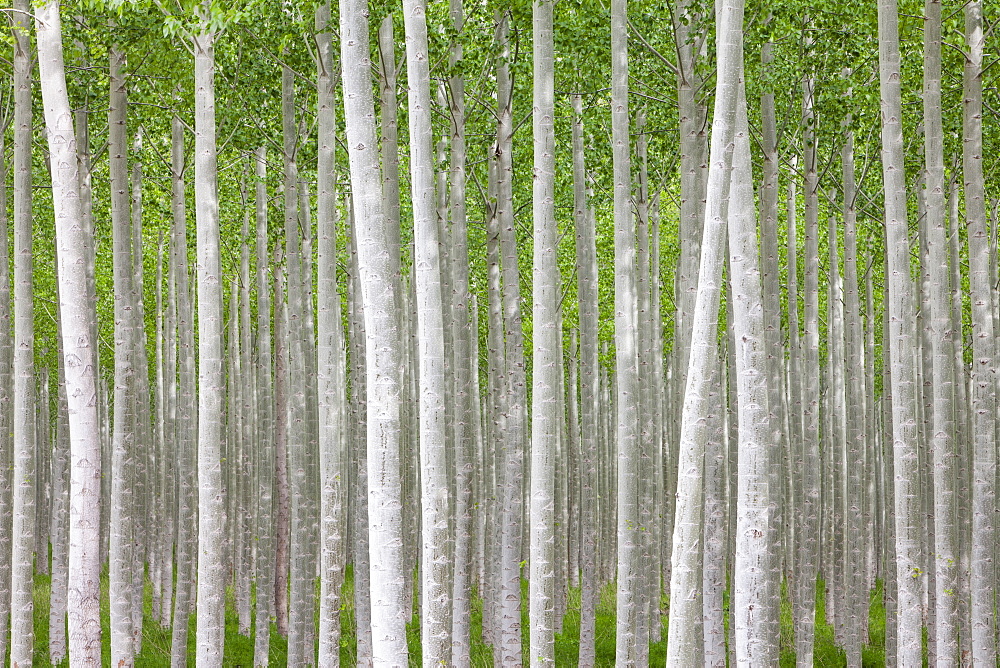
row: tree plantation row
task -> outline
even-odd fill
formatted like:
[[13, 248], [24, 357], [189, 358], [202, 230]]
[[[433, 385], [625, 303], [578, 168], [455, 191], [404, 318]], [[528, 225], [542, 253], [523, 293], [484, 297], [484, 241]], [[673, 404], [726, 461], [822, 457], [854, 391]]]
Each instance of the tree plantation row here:
[[0, 328], [0, 657], [12, 666], [253, 665], [465, 666], [478, 665], [759, 666], [792, 665], [996, 666], [998, 655], [997, 450], [1000, 443], [998, 238], [996, 80], [981, 0], [879, 0], [877, 6], [795, 6], [740, 0], [479, 2], [210, 2], [206, 0], [17, 0], [6, 10], [0, 100]]

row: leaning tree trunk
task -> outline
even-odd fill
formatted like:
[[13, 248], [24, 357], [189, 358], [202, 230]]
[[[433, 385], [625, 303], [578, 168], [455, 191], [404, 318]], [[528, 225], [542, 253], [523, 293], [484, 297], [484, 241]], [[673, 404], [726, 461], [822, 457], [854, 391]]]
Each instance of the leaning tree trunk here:
[[370, 71], [368, 22], [366, 5], [358, 0], [341, 0], [341, 44], [347, 142], [358, 238], [357, 244], [364, 311], [368, 414], [367, 426], [368, 458], [368, 498], [372, 649], [374, 664], [406, 662], [407, 653], [405, 625], [409, 616], [404, 607], [403, 549], [399, 459], [400, 453], [401, 364], [396, 279], [399, 268], [399, 246], [391, 244], [391, 233], [385, 216], [378, 160]]
[[[903, 169], [904, 147], [903, 138], [897, 0], [880, 0], [878, 12], [881, 107], [882, 111], [882, 157], [885, 199], [886, 251], [888, 258], [888, 298], [887, 309], [891, 336], [890, 363], [895, 513], [895, 539], [897, 594], [898, 664], [904, 666], [919, 665], [921, 661], [921, 599], [919, 515], [916, 394], [915, 378], [913, 310], [909, 255], [905, 174]], [[989, 427], [977, 433], [989, 436], [992, 453], [992, 417]]]
[[726, 230], [725, 208], [731, 173], [732, 155], [730, 146], [734, 135], [739, 80], [742, 66], [743, 0], [727, 0], [721, 4], [717, 15], [718, 33], [718, 67], [715, 109], [712, 133], [706, 207], [697, 294], [691, 326], [691, 343], [680, 435], [680, 457], [678, 464], [677, 504], [673, 531], [670, 593], [672, 622], [668, 628], [667, 665], [693, 665], [702, 662], [702, 635], [700, 631], [702, 604], [700, 593], [702, 584], [701, 547], [703, 507], [703, 475], [705, 446], [709, 435], [708, 426], [704, 419], [711, 411], [710, 392], [713, 360], [716, 356], [717, 319]]
[[222, 368], [223, 319], [218, 207], [214, 77], [215, 66], [214, 49], [215, 34], [209, 31], [206, 18], [199, 32], [192, 40], [195, 63], [195, 187], [197, 238], [198, 391], [198, 489], [197, 664], [205, 667], [221, 666], [223, 654], [225, 574], [224, 569], [224, 536], [225, 518], [220, 459], [224, 388]]
[[729, 237], [733, 324], [734, 356], [738, 397], [738, 487], [736, 503], [736, 542], [733, 607], [736, 629], [736, 660], [739, 665], [774, 665], [779, 657], [773, 634], [777, 625], [780, 584], [769, 564], [772, 554], [771, 508], [776, 492], [771, 486], [773, 449], [770, 442], [772, 433], [768, 410], [767, 348], [764, 327], [763, 298], [754, 204], [749, 131], [744, 93], [740, 85], [736, 114], [736, 128], [732, 176], [729, 194]]
[[[58, 440], [61, 445], [68, 439], [70, 464], [69, 515], [68, 596], [60, 600], [62, 607], [53, 604], [51, 620], [62, 630], [65, 611], [69, 612], [69, 655], [73, 666], [99, 666], [101, 661], [101, 633], [99, 603], [100, 564], [99, 547], [100, 444], [96, 404], [95, 359], [92, 336], [96, 313], [88, 296], [92, 266], [86, 262], [87, 250], [95, 243], [91, 232], [84, 223], [79, 190], [79, 164], [66, 85], [58, 2], [51, 0], [36, 11], [40, 75], [52, 169], [53, 202], [55, 206], [61, 346], [61, 381]], [[63, 542], [53, 530], [55, 544]], [[63, 570], [54, 564], [54, 575]], [[61, 659], [53, 653], [53, 664]]]

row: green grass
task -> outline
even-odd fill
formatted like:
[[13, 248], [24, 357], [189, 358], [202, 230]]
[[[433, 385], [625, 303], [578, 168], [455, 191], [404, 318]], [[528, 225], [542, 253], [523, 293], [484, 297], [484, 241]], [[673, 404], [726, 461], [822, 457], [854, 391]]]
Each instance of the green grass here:
[[[139, 668], [169, 666], [171, 633], [152, 619], [152, 587], [147, 583], [144, 600], [143, 649], [134, 664]], [[613, 666], [615, 657], [615, 591], [612, 584], [602, 590], [597, 610], [595, 647], [598, 666]], [[556, 666], [576, 666], [580, 628], [580, 591], [571, 590], [561, 632], [556, 636]], [[52, 665], [48, 655], [48, 624], [50, 577], [38, 574], [35, 578], [34, 592], [35, 666], [47, 667]], [[227, 594], [225, 649], [225, 666], [253, 666], [254, 638], [241, 635], [231, 589]], [[885, 611], [882, 602], [882, 585], [880, 581], [870, 597], [868, 638], [863, 650], [863, 666], [884, 666]], [[815, 665], [825, 667], [846, 666], [844, 651], [835, 645], [833, 629], [825, 621], [825, 588], [820, 581], [817, 590], [817, 618], [815, 648]], [[354, 634], [353, 577], [348, 567], [343, 588], [341, 616], [342, 628], [341, 659], [342, 665], [356, 665], [357, 646]], [[492, 648], [482, 642], [482, 601], [476, 597], [471, 608], [472, 666], [486, 668], [493, 665]], [[795, 665], [791, 607], [783, 586], [781, 610], [781, 644], [780, 663], [782, 667]], [[102, 580], [102, 624], [104, 635], [104, 665], [110, 665], [110, 637], [107, 586], [107, 575]], [[270, 659], [273, 665], [285, 665], [286, 641], [272, 624]], [[411, 666], [420, 666], [421, 652], [418, 624], [414, 621], [407, 626]], [[650, 666], [663, 666], [666, 659], [666, 624], [663, 624], [661, 641], [650, 645]], [[189, 666], [195, 664], [195, 617], [191, 615], [188, 645]], [[527, 605], [523, 605], [522, 622], [523, 641], [527, 647], [528, 633]], [[527, 582], [522, 587], [522, 599], [527, 602]], [[728, 595], [724, 604], [728, 610]]]

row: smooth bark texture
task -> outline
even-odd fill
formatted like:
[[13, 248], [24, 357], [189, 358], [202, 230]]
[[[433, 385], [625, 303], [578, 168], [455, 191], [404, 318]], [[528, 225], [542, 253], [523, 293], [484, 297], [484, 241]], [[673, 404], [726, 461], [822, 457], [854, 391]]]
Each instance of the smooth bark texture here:
[[672, 624], [668, 628], [667, 665], [693, 665], [702, 661], [702, 636], [700, 629], [702, 606], [701, 530], [703, 514], [703, 478], [705, 445], [709, 436], [708, 426], [703, 419], [710, 411], [711, 362], [717, 355], [717, 319], [726, 230], [725, 209], [731, 174], [733, 141], [739, 81], [742, 66], [743, 0], [728, 0], [721, 4], [718, 13], [718, 80], [711, 140], [710, 161], [698, 287], [691, 330], [691, 345], [680, 434], [680, 457], [678, 463], [677, 504], [673, 531], [670, 592]]
[[223, 501], [220, 453], [221, 447], [224, 386], [222, 363], [223, 322], [218, 210], [214, 75], [215, 71], [214, 48], [215, 35], [208, 30], [206, 17], [202, 31], [192, 39], [195, 65], [195, 187], [197, 238], [198, 390], [198, 522], [197, 664], [209, 668], [222, 665], [224, 625], [224, 546], [225, 506]]
[[921, 663], [921, 602], [920, 556], [917, 429], [912, 288], [910, 274], [905, 176], [903, 169], [903, 144], [897, 0], [879, 0], [879, 54], [882, 121], [882, 160], [885, 195], [886, 251], [888, 266], [888, 296], [887, 311], [892, 344], [890, 348], [890, 371], [892, 398], [892, 427], [895, 512], [896, 579], [898, 590], [898, 607], [896, 621], [898, 632], [897, 663], [903, 667]]
[[177, 473], [177, 588], [173, 610], [171, 661], [172, 668], [179, 668], [187, 664], [188, 619], [193, 609], [195, 586], [197, 543], [197, 528], [196, 521], [198, 478], [196, 463], [195, 441], [197, 417], [195, 356], [194, 347], [194, 316], [188, 266], [187, 228], [184, 175], [185, 166], [184, 147], [184, 130], [181, 120], [175, 116], [172, 121], [171, 161], [173, 228], [172, 258], [177, 304], [177, 324], [176, 337], [178, 361], [176, 443]]
[[598, 314], [598, 269], [596, 245], [595, 220], [587, 202], [585, 160], [583, 136], [583, 109], [581, 96], [575, 95], [572, 99], [574, 114], [573, 133], [574, 221], [575, 225], [580, 334], [580, 397], [581, 479], [581, 576], [580, 645], [578, 662], [582, 666], [593, 666], [596, 660], [595, 651], [596, 612], [598, 593], [597, 554], [598, 530], [597, 487], [599, 394], [597, 384], [599, 379]]
[[736, 503], [736, 541], [733, 609], [736, 627], [736, 660], [738, 665], [773, 665], [778, 659], [778, 647], [774, 641], [774, 632], [777, 626], [780, 585], [770, 567], [774, 495], [772, 465], [773, 449], [770, 442], [772, 431], [768, 413], [768, 376], [766, 372], [766, 342], [764, 336], [764, 312], [750, 154], [750, 143], [745, 96], [740, 82], [736, 113], [735, 140], [729, 202], [729, 237], [733, 324], [734, 355], [738, 396], [738, 487]]
[[994, 311], [991, 307], [991, 280], [989, 274], [989, 253], [982, 159], [982, 65], [984, 40], [981, 2], [974, 1], [965, 5], [965, 27], [968, 56], [965, 63], [963, 87], [963, 169], [966, 219], [969, 249], [969, 281], [972, 305], [973, 359], [971, 375], [972, 449], [972, 540], [970, 568], [972, 661], [976, 665], [989, 665], [995, 661], [996, 646], [994, 601], [995, 519], [996, 416], [995, 343]]
[[30, 36], [30, 3], [26, 0], [16, 0], [13, 13], [14, 35], [13, 69], [14, 73], [14, 192], [13, 203], [14, 299], [13, 410], [12, 515], [10, 577], [10, 665], [23, 667], [31, 665], [34, 641], [33, 624], [33, 558], [35, 511], [35, 409], [32, 226], [32, 183], [31, 160], [32, 124], [32, 52]]
[[500, 636], [498, 641], [501, 665], [521, 665], [521, 584], [523, 493], [524, 480], [523, 463], [527, 415], [526, 369], [520, 301], [521, 293], [514, 219], [513, 178], [513, 89], [509, 68], [511, 53], [506, 15], [502, 15], [498, 23], [496, 39], [501, 52], [497, 62], [497, 102], [498, 106], [496, 194], [502, 276], [503, 325], [506, 344], [505, 412], [502, 515], [501, 522], [501, 561]]
[[258, 354], [257, 365], [257, 391], [258, 407], [257, 418], [261, 428], [258, 438], [258, 477], [257, 536], [258, 540], [256, 584], [257, 588], [254, 663], [256, 667], [267, 666], [270, 647], [270, 625], [274, 615], [273, 583], [275, 578], [273, 503], [274, 460], [275, 454], [273, 429], [274, 425], [273, 380], [271, 346], [272, 342], [271, 285], [267, 269], [269, 256], [267, 224], [266, 148], [259, 146], [255, 156], [256, 185], [255, 190], [257, 321], [256, 342]]
[[[53, 0], [39, 8], [36, 19], [41, 86], [52, 169], [53, 200], [55, 207], [61, 342], [59, 432], [56, 439], [60, 447], [69, 446], [60, 476], [53, 468], [53, 480], [69, 477], [68, 498], [58, 498], [61, 507], [68, 502], [68, 563], [60, 561], [65, 558], [57, 530], [53, 529], [53, 602], [50, 618], [50, 655], [54, 663], [61, 660], [59, 641], [66, 642], [63, 624], [68, 610], [68, 645], [62, 644], [63, 653], [67, 648], [72, 666], [100, 666], [101, 660], [99, 523], [100, 449], [95, 377], [96, 362], [91, 337], [96, 317], [89, 294], [92, 266], [86, 262], [87, 250], [94, 245], [92, 233], [84, 223], [79, 188], [79, 166], [72, 116], [67, 95], [59, 5]], [[60, 587], [67, 588], [56, 600]]]
[[342, 583], [346, 521], [345, 502], [347, 485], [345, 471], [346, 430], [345, 421], [346, 378], [340, 295], [337, 289], [337, 252], [336, 243], [338, 215], [335, 170], [336, 122], [334, 93], [335, 83], [330, 24], [330, 4], [326, 3], [317, 8], [316, 17], [318, 56], [318, 94], [319, 138], [317, 204], [317, 297], [318, 370], [320, 483], [321, 487], [319, 645], [318, 665], [324, 668], [336, 668], [340, 661], [340, 587]]
[[404, 581], [402, 574], [402, 527], [399, 465], [401, 372], [399, 330], [395, 276], [399, 270], [399, 248], [392, 246], [382, 198], [371, 87], [367, 12], [364, 4], [356, 0], [341, 0], [341, 46], [347, 140], [357, 234], [357, 247], [364, 311], [367, 388], [368, 501], [370, 568], [372, 655], [375, 666], [404, 663], [407, 655], [405, 624], [409, 616], [403, 607]]
[[638, 343], [637, 333], [638, 311], [636, 283], [635, 232], [630, 200], [632, 196], [628, 99], [627, 0], [614, 0], [611, 13], [612, 61], [612, 134], [614, 173], [615, 286], [615, 322], [617, 401], [616, 424], [618, 458], [617, 581], [616, 637], [616, 664], [620, 666], [636, 666], [639, 660], [638, 634], [641, 572], [638, 495], [639, 449], [638, 435], [639, 407]]
[[421, 575], [421, 640], [423, 665], [428, 668], [449, 662], [451, 650], [449, 567], [447, 545], [449, 530], [449, 509], [445, 417], [446, 386], [444, 364], [445, 351], [438, 227], [435, 204], [429, 63], [425, 9], [421, 0], [407, 0], [404, 6], [409, 112], [412, 197], [414, 221], [414, 267], [418, 372], [419, 378], [419, 435], [422, 526]]
[[[559, 274], [556, 258], [558, 238], [555, 215], [555, 169], [553, 4], [551, 0], [534, 0], [533, 5], [533, 128], [534, 150], [533, 209], [534, 232], [532, 286], [533, 355], [531, 431], [529, 629], [530, 666], [543, 666], [555, 663], [556, 595], [555, 507], [556, 442], [559, 426], [558, 403], [562, 394], [561, 371], [561, 332], [558, 312], [559, 290]], [[628, 169], [616, 165], [617, 177], [628, 181]]]
[[955, 666], [958, 659], [958, 556], [956, 548], [956, 452], [954, 406], [954, 378], [955, 356], [949, 287], [951, 278], [949, 265], [945, 197], [945, 178], [941, 98], [941, 3], [937, 0], [926, 0], [925, 5], [924, 63], [924, 100], [926, 195], [926, 223], [929, 266], [930, 308], [929, 319], [932, 365], [932, 389], [933, 397], [932, 434], [934, 485], [934, 544], [933, 548], [936, 613], [936, 646], [937, 666]]

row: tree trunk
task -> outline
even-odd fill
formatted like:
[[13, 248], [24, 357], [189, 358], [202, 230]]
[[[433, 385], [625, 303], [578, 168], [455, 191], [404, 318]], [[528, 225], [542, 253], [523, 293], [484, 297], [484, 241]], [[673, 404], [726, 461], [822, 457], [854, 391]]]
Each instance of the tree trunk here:
[[391, 245], [392, 238], [382, 199], [371, 86], [367, 10], [359, 0], [341, 0], [341, 35], [345, 113], [352, 189], [358, 233], [358, 250], [365, 323], [368, 401], [368, 492], [372, 646], [374, 664], [405, 662], [407, 654], [405, 624], [409, 616], [403, 605], [404, 598], [399, 453], [401, 429], [400, 421], [401, 361], [395, 276], [399, 270], [399, 247]]
[[122, 69], [126, 58], [116, 47], [109, 53], [110, 63], [111, 97], [109, 112], [109, 161], [114, 259], [115, 317], [115, 375], [110, 536], [110, 578], [112, 664], [130, 666], [134, 660], [134, 643], [132, 633], [132, 533], [135, 527], [132, 472], [134, 468], [132, 458], [135, 451], [134, 357], [132, 348], [134, 315], [131, 225], [127, 167], [126, 94]]
[[963, 169], [969, 250], [969, 275], [972, 309], [973, 343], [972, 394], [971, 398], [973, 443], [972, 448], [972, 541], [970, 577], [971, 591], [972, 660], [974, 664], [992, 665], [996, 658], [994, 595], [995, 524], [994, 519], [996, 508], [994, 480], [996, 461], [995, 439], [996, 383], [994, 377], [994, 326], [990, 294], [989, 259], [982, 160], [982, 64], [984, 41], [981, 1], [976, 0], [965, 5], [966, 44], [969, 50], [965, 64], [963, 88]]
[[340, 658], [340, 591], [343, 575], [346, 481], [343, 457], [346, 434], [344, 419], [346, 378], [340, 296], [337, 287], [337, 254], [336, 243], [338, 218], [335, 163], [336, 136], [335, 85], [330, 18], [330, 4], [326, 3], [317, 8], [316, 17], [318, 57], [318, 131], [319, 151], [317, 161], [318, 310], [317, 327], [319, 346], [318, 350], [319, 444], [321, 492], [321, 563], [320, 568], [319, 667], [337, 668]]
[[177, 326], [176, 335], [178, 359], [176, 442], [177, 472], [177, 590], [174, 601], [172, 633], [171, 666], [177, 668], [187, 665], [188, 620], [193, 608], [198, 538], [196, 522], [198, 475], [196, 466], [195, 439], [197, 417], [195, 356], [193, 335], [194, 317], [188, 268], [187, 226], [185, 205], [184, 162], [184, 132], [181, 120], [175, 116], [172, 122], [172, 191], [173, 229], [172, 257], [177, 305]]
[[[907, 225], [906, 185], [904, 176], [898, 23], [896, 0], [880, 0], [878, 11], [884, 188], [888, 267], [888, 313], [892, 345], [890, 351], [891, 366], [895, 515], [896, 574], [898, 593], [897, 627], [898, 631], [898, 663], [903, 666], [918, 665], [921, 660], [921, 601], [920, 558], [918, 471], [916, 420], [917, 387], [915, 387], [913, 309]], [[992, 420], [987, 433], [992, 437]], [[986, 435], [986, 429], [976, 431], [980, 435]]]
[[195, 192], [197, 226], [198, 372], [198, 492], [197, 664], [209, 668], [222, 665], [224, 624], [224, 546], [225, 508], [223, 499], [220, 457], [224, 386], [222, 368], [223, 323], [217, 180], [214, 74], [215, 67], [214, 48], [215, 34], [208, 31], [207, 18], [203, 17], [201, 30], [192, 40], [195, 63]]
[[765, 337], [763, 301], [750, 154], [750, 141], [745, 98], [741, 85], [737, 101], [735, 143], [729, 203], [729, 236], [733, 323], [734, 352], [738, 395], [738, 490], [736, 502], [736, 544], [733, 610], [736, 624], [736, 659], [740, 665], [774, 665], [778, 658], [778, 646], [773, 637], [777, 626], [780, 585], [770, 567], [772, 539], [773, 477], [772, 427], [768, 411], [767, 343]]
[[667, 665], [693, 665], [702, 661], [702, 636], [700, 629], [702, 602], [700, 594], [702, 583], [701, 553], [704, 452], [709, 433], [703, 418], [710, 413], [711, 364], [716, 355], [717, 319], [726, 230], [725, 210], [732, 165], [732, 148], [740, 73], [742, 66], [743, 0], [725, 0], [718, 13], [718, 73], [705, 213], [697, 294], [691, 327], [691, 343], [681, 426], [680, 457], [678, 464], [677, 504], [673, 533], [670, 594], [672, 623], [668, 627]]
[[615, 263], [615, 326], [617, 397], [617, 508], [617, 555], [616, 664], [620, 666], [638, 665], [640, 655], [638, 626], [640, 619], [642, 569], [639, 527], [639, 440], [638, 307], [636, 283], [636, 251], [635, 230], [631, 207], [632, 196], [629, 128], [627, 0], [614, 0], [611, 15], [612, 59], [612, 133], [614, 176]]
[[31, 666], [34, 642], [33, 621], [33, 578], [35, 446], [35, 408], [33, 294], [31, 145], [32, 139], [32, 65], [29, 15], [30, 3], [26, 0], [15, 0], [14, 25], [14, 225], [14, 375], [12, 511], [10, 626], [10, 660], [12, 666]]
[[599, 393], [597, 388], [599, 371], [598, 346], [598, 272], [595, 221], [589, 209], [586, 190], [586, 177], [583, 132], [583, 109], [581, 96], [573, 95], [572, 102], [574, 112], [573, 135], [574, 217], [576, 235], [577, 289], [579, 304], [580, 351], [580, 395], [581, 479], [581, 586], [579, 666], [590, 667], [596, 663], [596, 610], [599, 593], [596, 554], [599, 538], [598, 493], [598, 432]]
[[275, 578], [274, 531], [272, 494], [274, 478], [275, 442], [275, 410], [272, 375], [271, 283], [268, 276], [268, 241], [266, 159], [266, 149], [262, 146], [256, 151], [255, 162], [256, 185], [255, 191], [257, 317], [257, 418], [260, 429], [258, 433], [257, 534], [256, 609], [254, 659], [255, 667], [267, 667], [270, 649], [270, 628], [274, 613], [273, 585]]
[[949, 288], [951, 278], [949, 264], [946, 222], [944, 157], [941, 100], [941, 1], [927, 0], [925, 4], [924, 55], [924, 115], [927, 218], [926, 223], [930, 281], [930, 311], [929, 318], [932, 367], [932, 390], [933, 396], [932, 437], [934, 481], [934, 562], [936, 614], [936, 653], [938, 666], [954, 666], [958, 658], [958, 556], [956, 548], [956, 507], [955, 503], [956, 453], [954, 409], [955, 375], [955, 357]]
[[[13, 390], [12, 357], [10, 262], [9, 251], [5, 250], [0, 253], [0, 544], [9, 545], [13, 544], [12, 525], [12, 497], [11, 480], [13, 464], [12, 415]], [[11, 566], [11, 549], [0, 549], [0, 656], [6, 656], [9, 641]], [[7, 187], [0, 188], [0, 238], [9, 239], [7, 199]], [[3, 121], [4, 132], [0, 132], [0, 153], [6, 154], [4, 145], [7, 127], [11, 120], [8, 114]], [[8, 164], [4, 159], [0, 164], [0, 182], [7, 184]]]
[[821, 503], [820, 462], [819, 445], [820, 432], [819, 411], [820, 398], [819, 377], [819, 276], [818, 181], [815, 118], [814, 111], [814, 82], [810, 77], [803, 80], [803, 117], [805, 192], [805, 223], [804, 334], [801, 375], [801, 407], [803, 416], [801, 438], [801, 517], [798, 541], [797, 580], [798, 618], [796, 622], [796, 661], [800, 668], [813, 665], [815, 621], [816, 581], [818, 569]]
[[[475, 437], [473, 411], [478, 410], [479, 398], [472, 391], [471, 367], [469, 363], [472, 339], [479, 335], [470, 325], [469, 303], [471, 296], [469, 285], [468, 227], [466, 211], [466, 136], [465, 77], [459, 71], [448, 81], [451, 125], [450, 157], [451, 161], [450, 192], [452, 232], [449, 253], [451, 260], [451, 300], [454, 379], [456, 478], [455, 511], [455, 537], [452, 603], [452, 663], [458, 668], [466, 668], [471, 665], [471, 641], [470, 634], [474, 543], [473, 515], [476, 507], [474, 474], [477, 468], [474, 463]], [[465, 20], [462, 0], [450, 0], [450, 13], [456, 35], [462, 35]], [[462, 61], [463, 47], [461, 39], [455, 38], [448, 61], [457, 69]]]
[[508, 19], [505, 14], [500, 19], [497, 31], [497, 42], [502, 54], [497, 62], [497, 96], [498, 110], [497, 149], [497, 213], [500, 235], [500, 252], [502, 264], [504, 325], [506, 340], [506, 408], [504, 437], [506, 454], [503, 464], [503, 513], [501, 521], [501, 601], [499, 645], [502, 665], [521, 664], [521, 590], [520, 563], [522, 559], [523, 461], [527, 418], [526, 373], [520, 300], [520, 282], [514, 220], [513, 179], [513, 88], [509, 71], [510, 45], [508, 39]]
[[[93, 266], [86, 263], [87, 251], [94, 243], [91, 231], [84, 223], [79, 192], [79, 166], [66, 85], [58, 3], [53, 0], [36, 10], [40, 73], [52, 168], [53, 200], [55, 204], [61, 346], [58, 455], [54, 455], [53, 483], [59, 483], [59, 494], [53, 488], [53, 596], [50, 614], [50, 656], [54, 664], [61, 661], [66, 650], [65, 617], [69, 610], [69, 654], [74, 666], [100, 666], [101, 633], [99, 613], [99, 535], [100, 447], [96, 405], [95, 362], [91, 336], [96, 316], [88, 293]], [[68, 564], [63, 533], [68, 528]], [[0, 263], [6, 265], [6, 253]], [[6, 274], [4, 265], [0, 279]]]
[[536, 0], [533, 4], [533, 127], [534, 149], [533, 208], [534, 233], [532, 285], [533, 354], [531, 436], [531, 474], [529, 611], [530, 617], [530, 665], [535, 666], [553, 664], [555, 660], [555, 498], [556, 439], [558, 434], [558, 406], [561, 383], [560, 331], [558, 314], [559, 274], [556, 259], [558, 239], [555, 217], [554, 46], [553, 37], [553, 6], [549, 0]]
[[844, 292], [845, 341], [846, 455], [846, 536], [844, 565], [846, 604], [846, 626], [845, 643], [849, 667], [861, 666], [862, 658], [863, 630], [867, 628], [867, 593], [869, 588], [865, 551], [870, 542], [863, 538], [866, 526], [870, 527], [873, 518], [867, 511], [864, 486], [871, 464], [867, 454], [870, 450], [866, 425], [866, 405], [868, 392], [874, 393], [874, 385], [864, 381], [871, 376], [865, 372], [868, 357], [865, 353], [860, 308], [857, 256], [856, 205], [857, 190], [855, 182], [853, 133], [849, 128], [842, 152], [844, 200]]
[[422, 524], [421, 640], [423, 664], [427, 668], [449, 662], [451, 647], [449, 568], [447, 549], [449, 517], [448, 478], [445, 423], [445, 354], [438, 229], [435, 208], [435, 190], [431, 123], [429, 61], [425, 8], [420, 0], [407, 0], [404, 5], [409, 109], [411, 181], [414, 223], [414, 251], [413, 272], [416, 294], [417, 353], [419, 384], [419, 435]]

